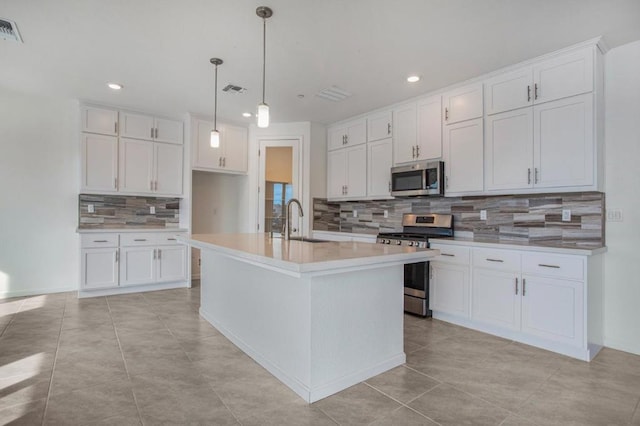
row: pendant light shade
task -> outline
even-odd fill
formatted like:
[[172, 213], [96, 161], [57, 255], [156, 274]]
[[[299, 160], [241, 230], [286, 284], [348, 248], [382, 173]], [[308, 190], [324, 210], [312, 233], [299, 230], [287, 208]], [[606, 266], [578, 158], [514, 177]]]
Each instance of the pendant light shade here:
[[270, 116], [269, 106], [265, 103], [265, 85], [266, 63], [266, 19], [273, 15], [273, 11], [269, 7], [261, 6], [256, 9], [257, 16], [263, 19], [263, 52], [262, 93], [262, 101], [257, 108], [257, 126], [261, 128], [265, 128], [269, 126]]
[[211, 58], [210, 61], [215, 67], [215, 78], [214, 101], [214, 127], [210, 134], [210, 146], [213, 148], [218, 148], [220, 145], [220, 134], [217, 128], [217, 83], [218, 65], [222, 65], [223, 60], [216, 58]]

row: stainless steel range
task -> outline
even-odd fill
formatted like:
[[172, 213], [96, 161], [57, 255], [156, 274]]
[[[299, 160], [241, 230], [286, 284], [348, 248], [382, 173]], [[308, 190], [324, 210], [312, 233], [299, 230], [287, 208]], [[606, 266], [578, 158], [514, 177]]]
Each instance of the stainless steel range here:
[[[453, 216], [440, 214], [425, 214], [421, 215], [411, 214], [403, 214], [403, 232], [393, 233], [379, 233], [375, 242], [382, 244], [405, 246], [423, 248], [429, 248], [429, 238], [448, 238], [453, 237]], [[405, 311], [414, 314], [422, 316], [431, 316], [428, 299], [429, 295], [429, 261], [414, 263], [404, 265], [404, 295]]]

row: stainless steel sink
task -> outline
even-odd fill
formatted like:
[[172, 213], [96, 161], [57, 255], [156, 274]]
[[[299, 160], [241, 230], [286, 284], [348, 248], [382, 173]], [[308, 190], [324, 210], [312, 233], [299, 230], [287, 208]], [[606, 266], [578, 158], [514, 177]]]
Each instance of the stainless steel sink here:
[[321, 243], [328, 242], [330, 241], [304, 237], [290, 237], [290, 240], [293, 241], [297, 241], [313, 243]]

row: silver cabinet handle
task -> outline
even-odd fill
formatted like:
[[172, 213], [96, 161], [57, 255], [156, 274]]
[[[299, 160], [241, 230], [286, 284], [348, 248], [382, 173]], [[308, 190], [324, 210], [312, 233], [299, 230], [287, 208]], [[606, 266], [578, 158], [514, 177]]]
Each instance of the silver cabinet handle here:
[[527, 169], [527, 173], [528, 179], [527, 177], [528, 183], [529, 184], [531, 184], [531, 168], [529, 168]]
[[97, 243], [106, 243], [109, 241], [107, 240], [95, 240], [92, 242]]
[[157, 259], [161, 259], [161, 249], [158, 249], [158, 252]]
[[223, 167], [226, 167], [226, 157], [223, 157]]
[[416, 154], [415, 156], [415, 146], [412, 146], [412, 158], [415, 158]]
[[117, 189], [118, 185], [117, 184], [117, 178], [114, 178], [114, 189]]
[[348, 136], [350, 135], [345, 135], [345, 144], [348, 144]]
[[114, 133], [118, 134], [116, 133], [118, 132], [117, 129], [118, 131], [117, 126], [117, 122], [114, 122]]
[[503, 263], [504, 261], [500, 259], [496, 259], [488, 258], [486, 260], [490, 262], [494, 262]]
[[534, 99], [538, 100], [538, 86], [536, 82], [534, 85]]
[[389, 181], [388, 184], [388, 189], [390, 193], [392, 189], [391, 188], [391, 181]]
[[153, 259], [155, 260], [157, 257], [157, 249], [154, 249], [153, 252]]
[[219, 167], [222, 167], [222, 157], [219, 157]]
[[345, 195], [348, 195], [348, 185], [345, 185]]
[[416, 145], [416, 158], [419, 158], [420, 152], [420, 146], [418, 145]]
[[448, 176], [445, 176], [445, 188], [448, 189]]
[[167, 238], [167, 240], [172, 241], [176, 241], [176, 238]]
[[154, 185], [155, 189], [156, 192], [158, 189], [158, 181], [156, 180]]
[[147, 241], [147, 239], [134, 239], [134, 241], [139, 242]]
[[445, 108], [445, 121], [448, 121], [448, 108]]
[[527, 85], [527, 102], [530, 102], [531, 100], [531, 86], [529, 85]]
[[152, 128], [150, 128], [150, 138], [153, 139], [154, 135], [154, 129]]
[[538, 168], [534, 168], [534, 183], [537, 184], [539, 180], [539, 177]]
[[155, 138], [158, 139], [158, 128], [155, 128]]
[[524, 297], [526, 294], [526, 279], [523, 278], [522, 283], [522, 296]]
[[441, 253], [441, 256], [454, 257], [456, 256], [453, 254], [445, 253]]
[[388, 135], [392, 134], [391, 133], [391, 123], [388, 123], [387, 132]]
[[119, 262], [119, 249], [116, 249], [115, 256], [115, 261], [116, 263]]
[[539, 267], [552, 268], [556, 269], [560, 269], [560, 266], [556, 265], [544, 264], [538, 264]]
[[516, 276], [515, 281], [515, 295], [518, 295], [518, 279]]

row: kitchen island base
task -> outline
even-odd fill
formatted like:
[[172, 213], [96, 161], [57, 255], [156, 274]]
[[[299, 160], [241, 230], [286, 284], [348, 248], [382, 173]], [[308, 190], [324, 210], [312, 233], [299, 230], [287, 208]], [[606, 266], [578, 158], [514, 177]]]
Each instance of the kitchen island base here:
[[349, 267], [302, 273], [280, 270], [206, 249], [202, 253], [201, 288], [201, 315], [232, 342], [306, 401], [312, 403], [404, 363], [406, 359], [403, 348], [403, 262], [383, 262], [376, 265]]

